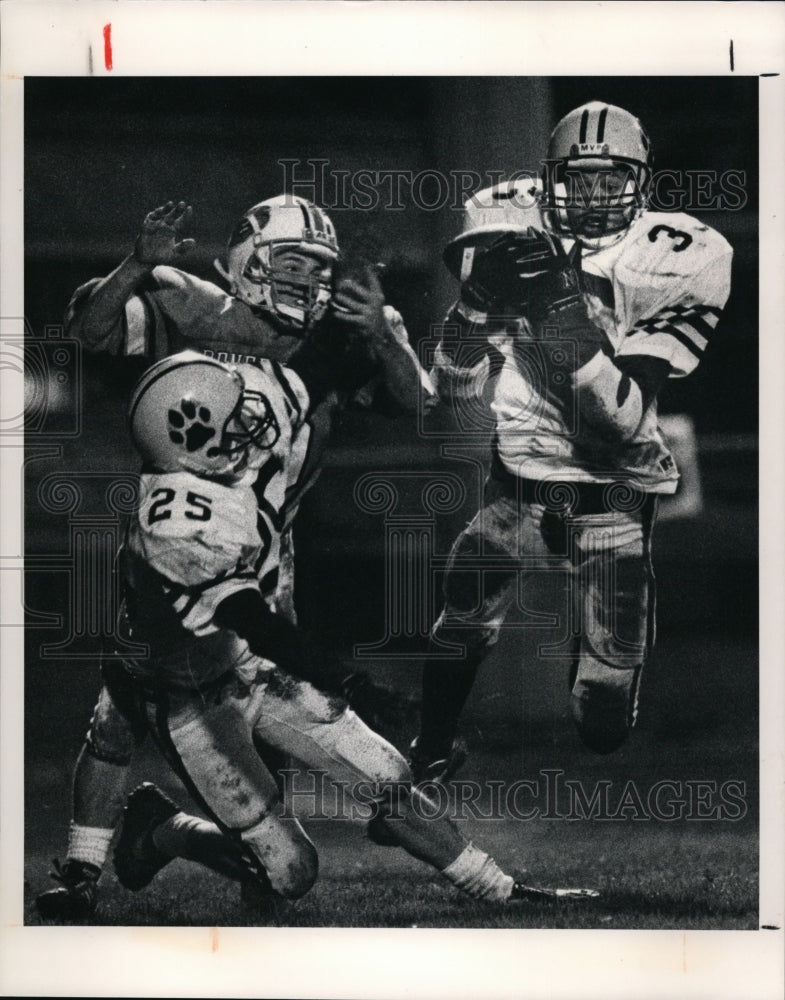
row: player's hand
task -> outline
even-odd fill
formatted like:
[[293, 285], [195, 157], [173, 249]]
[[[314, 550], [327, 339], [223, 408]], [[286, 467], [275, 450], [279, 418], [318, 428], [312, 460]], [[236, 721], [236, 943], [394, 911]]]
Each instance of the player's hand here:
[[134, 255], [138, 262], [147, 265], [167, 264], [179, 258], [194, 247], [196, 240], [189, 238], [182, 238], [181, 234], [190, 220], [193, 208], [182, 201], [176, 203], [169, 201], [146, 215], [136, 241]]
[[501, 236], [487, 247], [477, 248], [470, 275], [463, 287], [463, 295], [468, 304], [487, 312], [509, 313], [535, 319], [552, 311], [569, 307], [580, 300], [579, 262], [576, 257], [567, 255], [559, 241], [544, 232], [531, 228], [525, 233], [508, 233]]
[[343, 696], [355, 712], [371, 729], [375, 730], [398, 727], [404, 724], [411, 713], [411, 703], [402, 695], [377, 685], [363, 672], [355, 671], [344, 679], [342, 687]]
[[387, 347], [393, 338], [384, 314], [385, 297], [381, 284], [373, 268], [365, 266], [362, 281], [352, 278], [346, 278], [338, 281], [332, 297], [333, 315], [344, 327], [348, 327], [355, 336], [364, 343], [367, 349], [375, 356]]
[[552, 271], [543, 282], [539, 299], [527, 315], [526, 336], [520, 338], [521, 343], [529, 338], [543, 343], [545, 368], [553, 375], [562, 375], [561, 384], [567, 389], [572, 383], [569, 376], [601, 352], [613, 357], [614, 350], [604, 329], [590, 319], [586, 305], [581, 294], [578, 273], [580, 266], [580, 245], [576, 243], [568, 258], [560, 246], [558, 258], [564, 265]]

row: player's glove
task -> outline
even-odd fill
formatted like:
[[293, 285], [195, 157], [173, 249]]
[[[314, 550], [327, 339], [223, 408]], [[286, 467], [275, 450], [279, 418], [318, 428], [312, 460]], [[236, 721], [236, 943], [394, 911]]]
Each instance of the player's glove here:
[[488, 246], [476, 248], [470, 274], [462, 286], [462, 296], [469, 305], [486, 312], [510, 312], [535, 320], [545, 315], [552, 310], [565, 308], [580, 300], [579, 262], [576, 249], [569, 257], [559, 242], [545, 232], [531, 228], [525, 233], [505, 233]]
[[[542, 342], [547, 354], [546, 367], [550, 373], [561, 373], [564, 377], [560, 382], [566, 389], [572, 384], [569, 376], [602, 352], [613, 358], [614, 351], [605, 331], [591, 320], [579, 288], [574, 293], [570, 290], [560, 291], [558, 287], [549, 287], [529, 316], [528, 330], [532, 339]], [[559, 273], [571, 284], [570, 270], [580, 268], [580, 244], [570, 254], [568, 265]], [[568, 259], [560, 246], [561, 259]]]
[[332, 318], [343, 330], [349, 341], [355, 348], [360, 347], [364, 355], [375, 363], [383, 358], [387, 349], [394, 343], [394, 337], [384, 313], [385, 298], [383, 289], [378, 275], [383, 268], [381, 264], [363, 266], [362, 272], [345, 270], [334, 277], [334, 289], [331, 305]]
[[195, 246], [195, 239], [181, 238], [181, 232], [190, 219], [193, 209], [183, 201], [176, 203], [170, 201], [148, 213], [145, 218], [135, 244], [134, 255], [139, 263], [147, 265], [167, 264], [177, 259]]
[[376, 685], [364, 672], [354, 671], [345, 678], [342, 685], [342, 694], [350, 706], [367, 725], [374, 730], [394, 728], [403, 725], [413, 709], [411, 702], [399, 693]]

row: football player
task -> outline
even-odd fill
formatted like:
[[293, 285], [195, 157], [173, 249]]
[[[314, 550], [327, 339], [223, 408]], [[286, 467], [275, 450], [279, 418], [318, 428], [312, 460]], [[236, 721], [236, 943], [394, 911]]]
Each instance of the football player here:
[[[512, 181], [478, 193], [466, 205], [464, 232], [445, 250], [445, 262], [462, 287], [447, 320], [459, 336], [442, 340], [432, 374], [440, 397], [456, 406], [489, 392], [494, 425], [492, 464], [481, 509], [453, 545], [444, 584], [444, 605], [431, 635], [463, 647], [463, 655], [425, 662], [420, 730], [409, 751], [414, 777], [446, 780], [462, 765], [467, 749], [458, 735], [458, 720], [482, 661], [494, 644], [519, 590], [534, 572], [562, 567], [569, 575], [569, 627], [572, 638], [569, 684], [572, 715], [582, 742], [595, 753], [611, 753], [624, 743], [636, 721], [641, 674], [654, 633], [651, 539], [658, 497], [675, 492], [679, 474], [657, 422], [657, 395], [667, 379], [686, 377], [697, 367], [729, 296], [732, 248], [718, 232], [689, 215], [648, 210], [652, 165], [650, 142], [638, 118], [618, 107], [595, 100], [567, 114], [553, 130], [539, 186]], [[484, 558], [494, 565], [483, 572]]]
[[[121, 661], [164, 755], [212, 822], [185, 814], [153, 786], [145, 783], [130, 796], [114, 856], [120, 882], [132, 891], [142, 888], [175, 856], [197, 861], [240, 881], [256, 880], [261, 890], [286, 899], [298, 899], [312, 887], [318, 872], [317, 852], [297, 819], [283, 813], [277, 786], [255, 749], [253, 735], [362, 792], [410, 854], [431, 864], [468, 896], [492, 902], [595, 895], [591, 890], [551, 890], [528, 887], [503, 872], [487, 854], [466, 840], [446, 815], [432, 819], [421, 792], [413, 791], [405, 758], [360, 720], [338, 693], [344, 673], [300, 629], [266, 603], [259, 584], [277, 564], [280, 521], [294, 465], [302, 461], [295, 442], [308, 413], [313, 364], [292, 362], [293, 371], [264, 361], [257, 367], [232, 367], [191, 351], [156, 362], [142, 377], [133, 394], [128, 412], [131, 437], [144, 462], [138, 510], [132, 518], [120, 557], [125, 635], [151, 649], [147, 659]], [[261, 503], [253, 484], [265, 482]]]
[[[280, 364], [308, 341], [334, 353], [337, 365], [293, 443], [302, 459], [289, 464], [298, 471], [288, 488], [277, 562], [264, 591], [273, 586], [275, 609], [294, 621], [292, 524], [302, 495], [318, 474], [335, 413], [366, 378], [361, 399], [377, 400], [384, 413], [417, 409], [420, 392], [433, 392], [412, 350], [400, 314], [386, 303], [377, 277], [371, 268], [334, 282], [333, 271], [341, 257], [333, 222], [321, 208], [293, 195], [281, 195], [256, 204], [241, 217], [228, 240], [226, 266], [215, 264], [230, 286], [228, 292], [175, 266], [195, 244], [184, 234], [193, 210], [183, 202], [167, 202], [146, 215], [132, 252], [105, 279], [94, 278], [76, 290], [66, 312], [67, 330], [92, 352], [157, 359], [190, 347], [208, 356], [242, 365]], [[73, 784], [73, 809], [65, 864], [55, 863], [60, 886], [37, 897], [38, 912], [48, 919], [82, 919], [91, 916], [96, 904], [96, 884], [125, 801], [128, 769], [134, 748], [143, 740], [146, 726], [124, 672], [108, 661], [102, 668], [103, 681], [87, 736], [76, 763]]]

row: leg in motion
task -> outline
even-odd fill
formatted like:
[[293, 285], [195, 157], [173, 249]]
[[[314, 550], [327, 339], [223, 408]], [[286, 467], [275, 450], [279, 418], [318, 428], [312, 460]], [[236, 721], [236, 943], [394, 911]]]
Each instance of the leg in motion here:
[[459, 719], [471, 692], [480, 664], [496, 642], [502, 625], [515, 596], [515, 586], [519, 569], [517, 557], [520, 527], [517, 506], [508, 496], [496, 495], [495, 484], [489, 484], [486, 493], [486, 504], [457, 539], [452, 549], [444, 580], [444, 607], [432, 631], [431, 652], [438, 652], [437, 642], [464, 646], [464, 653], [446, 659], [429, 657], [424, 663], [420, 731], [410, 747], [409, 760], [415, 781], [431, 780], [448, 781], [465, 760], [465, 750], [457, 739]]
[[580, 588], [582, 615], [580, 641], [570, 679], [572, 715], [583, 744], [596, 753], [605, 754], [615, 751], [626, 741], [637, 719], [639, 686], [647, 652], [653, 642], [654, 584], [649, 552], [653, 501], [648, 499], [642, 514], [619, 516], [611, 530], [587, 528], [581, 532], [579, 540], [580, 557], [574, 571], [572, 585]]
[[318, 860], [314, 846], [296, 819], [285, 817], [275, 781], [255, 750], [250, 727], [232, 698], [203, 708], [195, 698], [172, 711], [161, 705], [156, 714], [155, 731], [163, 752], [209, 820], [204, 820], [184, 813], [157, 791], [139, 789], [130, 797], [126, 823], [130, 817], [135, 831], [125, 842], [137, 845], [149, 873], [144, 885], [174, 856], [200, 863], [240, 882], [253, 878], [288, 900], [300, 897], [311, 888], [318, 874]]
[[130, 759], [146, 732], [146, 721], [137, 692], [123, 671], [116, 670], [110, 661], [101, 667], [104, 680], [85, 741], [78, 756], [73, 775], [72, 810], [65, 863], [55, 862], [54, 878], [60, 883], [58, 887], [42, 892], [36, 899], [36, 906], [43, 919], [65, 921], [86, 920], [95, 913], [98, 900], [98, 883], [125, 800]]
[[271, 743], [285, 748], [310, 768], [325, 772], [345, 786], [350, 793], [362, 787], [362, 801], [374, 801], [376, 822], [385, 830], [389, 839], [440, 872], [457, 888], [474, 898], [498, 903], [522, 897], [522, 887], [485, 852], [468, 841], [438, 802], [430, 800], [422, 789], [412, 785], [412, 776], [405, 760], [391, 744], [371, 729], [338, 699], [323, 694], [304, 682], [283, 680], [264, 692], [256, 711], [258, 732]]

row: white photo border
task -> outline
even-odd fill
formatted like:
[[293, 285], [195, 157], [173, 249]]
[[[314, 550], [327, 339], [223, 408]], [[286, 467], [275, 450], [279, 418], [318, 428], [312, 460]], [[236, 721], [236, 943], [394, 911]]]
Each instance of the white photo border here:
[[[785, 453], [785, 283], [785, 137], [785, 5], [764, 3], [666, 3], [372, 2], [225, 0], [62, 2], [3, 0], [2, 16], [2, 177], [0, 241], [2, 337], [19, 335], [13, 317], [23, 317], [23, 82], [25, 76], [316, 75], [760, 75], [761, 474], [761, 664], [768, 664], [761, 702], [761, 866], [760, 921], [778, 931], [519, 931], [24, 927], [21, 919], [23, 653], [22, 649], [21, 445], [2, 446], [0, 617], [3, 667], [0, 676], [0, 995], [251, 997], [559, 997], [648, 998], [658, 996], [768, 999], [782, 991], [785, 899], [783, 868], [785, 685], [781, 668], [785, 646], [785, 610], [783, 457]], [[3, 417], [21, 411], [21, 382], [3, 373]], [[112, 24], [112, 70], [105, 68], [103, 25]]]

